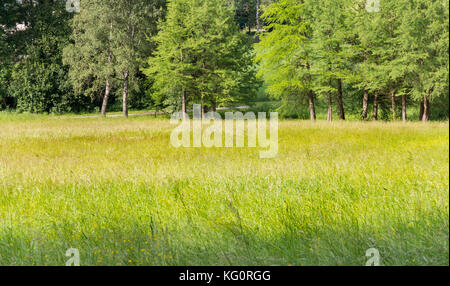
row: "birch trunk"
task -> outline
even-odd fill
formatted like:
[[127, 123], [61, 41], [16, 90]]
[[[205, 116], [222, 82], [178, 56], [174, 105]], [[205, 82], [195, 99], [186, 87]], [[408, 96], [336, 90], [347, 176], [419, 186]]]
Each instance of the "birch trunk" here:
[[[110, 85], [110, 77], [108, 73], [107, 77], [106, 82], [105, 94], [103, 98], [102, 106], [101, 111], [101, 115], [105, 117], [106, 115], [107, 106], [111, 88]], [[113, 25], [111, 21], [110, 28], [109, 40], [108, 55], [108, 65], [110, 66], [112, 61], [111, 46], [112, 37]]]
[[308, 93], [308, 98], [310, 114], [310, 119], [311, 121], [315, 121], [316, 120], [316, 116], [314, 102], [313, 93], [314, 92], [310, 91]]
[[123, 115], [126, 117], [128, 117], [128, 111], [127, 102], [128, 94], [128, 90], [129, 74], [127, 70], [124, 74], [124, 78], [123, 95]]
[[429, 120], [430, 110], [430, 103], [428, 98], [426, 97], [428, 96], [424, 96], [423, 113], [422, 120], [423, 122], [427, 122]]

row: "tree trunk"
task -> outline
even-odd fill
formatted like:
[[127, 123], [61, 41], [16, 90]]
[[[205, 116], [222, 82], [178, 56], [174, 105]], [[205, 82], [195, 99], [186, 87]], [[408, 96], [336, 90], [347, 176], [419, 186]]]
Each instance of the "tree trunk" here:
[[342, 85], [342, 80], [340, 79], [338, 79], [338, 92], [337, 99], [339, 114], [339, 119], [341, 120], [345, 120], [345, 116], [343, 104], [343, 100]]
[[405, 122], [406, 122], [407, 118], [406, 111], [406, 95], [404, 94], [402, 94], [402, 121]]
[[368, 107], [368, 103], [369, 95], [367, 90], [365, 89], [364, 88], [363, 105], [363, 109], [362, 111], [361, 120], [365, 120], [367, 117]]
[[314, 92], [310, 91], [308, 93], [308, 98], [310, 114], [310, 119], [311, 121], [315, 121], [316, 120], [316, 116], [314, 102], [313, 93]]
[[396, 119], [396, 107], [395, 98], [395, 94], [393, 91], [391, 94], [391, 106], [392, 116], [394, 117], [392, 117], [395, 122]]
[[424, 101], [420, 102], [420, 109], [419, 116], [419, 120], [422, 121], [424, 113], [424, 102], [422, 102]]
[[102, 106], [101, 110], [101, 114], [104, 118], [106, 115], [106, 113], [108, 100], [110, 93], [110, 83], [109, 78], [107, 78], [106, 83], [105, 94], [103, 98]]
[[429, 120], [430, 110], [430, 103], [428, 98], [426, 97], [428, 96], [424, 96], [424, 102], [423, 107], [424, 105], [422, 121], [425, 122], [427, 122]]
[[[103, 99], [101, 111], [101, 115], [105, 117], [106, 115], [107, 106], [111, 88], [110, 85], [110, 79], [108, 74], [106, 81], [106, 85], [104, 98]], [[108, 64], [110, 67], [112, 60], [111, 48], [112, 34], [113, 28], [113, 24], [111, 21], [110, 26], [109, 42], [108, 53]]]
[[331, 122], [332, 120], [332, 96], [330, 92], [328, 94], [328, 107], [327, 120]]
[[[204, 101], [205, 93], [206, 93], [205, 82], [204, 78], [203, 76], [202, 83], [202, 87], [201, 102], [201, 106], [202, 120], [205, 120], [205, 116], [206, 110]], [[202, 69], [205, 76], [206, 73], [206, 64], [205, 59], [202, 59]], [[203, 50], [204, 53], [206, 53], [206, 50]]]
[[[187, 119], [186, 100], [185, 88], [186, 87], [182, 86], [181, 94], [182, 104], [183, 121], [185, 121]], [[183, 63], [184, 59], [183, 54], [183, 50], [181, 47], [180, 52], [180, 62]]]
[[123, 95], [123, 115], [126, 117], [128, 117], [127, 96], [128, 98], [128, 88], [129, 74], [127, 70], [124, 74], [124, 78]]
[[215, 100], [214, 96], [211, 100], [211, 110], [212, 112], [216, 112], [217, 108], [216, 98]]
[[204, 101], [202, 96], [201, 101], [201, 116], [202, 120], [205, 120], [205, 106]]
[[375, 121], [378, 119], [378, 95], [375, 91], [374, 95], [373, 112], [372, 116], [372, 120]]
[[183, 86], [182, 89], [182, 106], [183, 120], [186, 120], [186, 105], [185, 90]]

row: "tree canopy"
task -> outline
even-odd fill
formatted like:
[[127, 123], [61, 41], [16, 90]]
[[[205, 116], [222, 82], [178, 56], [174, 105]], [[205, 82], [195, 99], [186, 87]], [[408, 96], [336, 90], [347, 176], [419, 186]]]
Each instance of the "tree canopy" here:
[[334, 119], [391, 120], [411, 120], [448, 119], [449, 95], [449, 0], [325, 0], [321, 1], [309, 0], [101, 0], [81, 1], [80, 12], [67, 11], [65, 1], [41, 0], [4, 0], [0, 8], [0, 108], [28, 112], [77, 112], [99, 110], [104, 116], [108, 110], [122, 110], [127, 117], [129, 108], [163, 108], [187, 110], [188, 104], [199, 103], [206, 109], [214, 110], [219, 106], [249, 105], [253, 110], [280, 111], [282, 116], [289, 117]]

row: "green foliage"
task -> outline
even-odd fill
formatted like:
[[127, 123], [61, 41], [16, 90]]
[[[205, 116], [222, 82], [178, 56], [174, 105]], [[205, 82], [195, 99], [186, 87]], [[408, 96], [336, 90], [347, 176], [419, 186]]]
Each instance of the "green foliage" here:
[[336, 79], [344, 82], [344, 90], [350, 91], [359, 90], [360, 97], [346, 95], [347, 105], [353, 105], [362, 99], [363, 90], [367, 90], [371, 96], [377, 92], [381, 104], [382, 114], [386, 114], [397, 107], [387, 103], [391, 94], [395, 96], [405, 95], [409, 104], [426, 100], [436, 100], [435, 117], [448, 118], [448, 111], [443, 113], [442, 102], [448, 102], [448, 91], [449, 57], [448, 1], [404, 0], [397, 1], [380, 0], [380, 11], [368, 11], [366, 7], [367, 1], [345, 1], [331, 0], [317, 1], [281, 0], [267, 7], [263, 16], [266, 23], [266, 31], [257, 47], [258, 52], [256, 60], [261, 66], [259, 75], [264, 78], [268, 86], [267, 91], [277, 99], [283, 99], [284, 108], [291, 109], [293, 105], [305, 105], [305, 95], [311, 88], [317, 97], [321, 98], [337, 93]]
[[[406, 100], [408, 109], [418, 110], [420, 103], [431, 102], [431, 119], [444, 119], [449, 117], [449, 53], [448, 0], [380, 0], [380, 11], [370, 11], [366, 9], [367, 0], [278, 0], [189, 0], [169, 1], [169, 13], [165, 21], [166, 0], [99, 0], [81, 1], [81, 13], [66, 13], [64, 1], [26, 1], [4, 0], [0, 8], [0, 107], [32, 112], [57, 112], [89, 110], [101, 104], [106, 94], [110, 94], [110, 103], [118, 107], [121, 98], [128, 96], [131, 108], [170, 107], [179, 108], [184, 93], [187, 104], [196, 102], [213, 109], [217, 106], [252, 102], [260, 91], [262, 78], [265, 82], [264, 92], [273, 97], [282, 114], [303, 118], [308, 108], [313, 119], [314, 105], [320, 111], [337, 103], [340, 111], [345, 108], [352, 119], [360, 113], [364, 97], [372, 102], [376, 96], [380, 109], [380, 118], [391, 120], [396, 113], [401, 113], [400, 97]], [[265, 29], [256, 32], [258, 24]], [[129, 89], [129, 96], [122, 91]]]
[[71, 90], [63, 86], [67, 79], [65, 70], [61, 69], [61, 65], [53, 63], [31, 62], [27, 62], [14, 70], [9, 88], [9, 95], [16, 99], [17, 103], [17, 110], [35, 113], [50, 112], [59, 112], [70, 111]]
[[48, 1], [44, 1], [38, 5], [28, 7], [28, 17], [25, 23], [30, 23], [26, 26], [24, 33], [26, 42], [22, 51], [16, 57], [11, 64], [13, 68], [8, 86], [8, 95], [14, 98], [17, 104], [17, 111], [36, 112], [64, 112], [73, 110], [79, 108], [80, 103], [74, 98], [68, 83], [67, 68], [62, 65], [62, 48], [67, 45], [70, 32], [70, 28], [68, 24], [71, 15], [66, 12], [64, 3], [52, 3]]
[[159, 0], [142, 0], [138, 1], [122, 0], [116, 0], [113, 4], [108, 14], [112, 17], [113, 29], [112, 44], [111, 48], [114, 59], [115, 57], [114, 68], [115, 76], [123, 80], [125, 76], [129, 78], [129, 82], [132, 83], [131, 89], [136, 92], [139, 92], [138, 80], [135, 80], [136, 76], [147, 57], [156, 48], [154, 42], [146, 40], [153, 37], [157, 32], [157, 23], [159, 19], [163, 18], [164, 12], [165, 1]]
[[[156, 20], [163, 16], [165, 1], [144, 0], [136, 1], [117, 0], [113, 1], [96, 0], [81, 2], [81, 12], [75, 15], [72, 24], [72, 39], [73, 43], [67, 46], [64, 51], [64, 62], [70, 66], [70, 77], [75, 93], [89, 98], [98, 103], [103, 97], [107, 79], [110, 84], [110, 88], [114, 90], [121, 88], [125, 73], [128, 76], [133, 99], [137, 95], [143, 95], [141, 83], [141, 79], [137, 77], [144, 56], [151, 52], [155, 47], [145, 40], [156, 33]], [[112, 91], [113, 95], [119, 93]], [[141, 100], [133, 100], [136, 102]]]
[[148, 68], [144, 69], [144, 73], [154, 80], [155, 101], [167, 105], [179, 107], [181, 103], [181, 94], [185, 92], [187, 100], [207, 103], [212, 106], [216, 104], [239, 101], [246, 97], [252, 97], [256, 92], [258, 85], [255, 76], [255, 70], [252, 64], [252, 50], [246, 35], [240, 32], [234, 20], [233, 8], [220, 1], [214, 0], [202, 0], [190, 1], [169, 1], [166, 20], [160, 23], [160, 31], [155, 39], [158, 48], [154, 55], [148, 59]]
[[399, 50], [401, 55], [397, 61], [392, 62], [392, 66], [401, 66], [404, 72], [405, 81], [410, 89], [410, 94], [414, 99], [421, 100], [426, 96], [432, 101], [440, 97], [445, 97], [448, 101], [449, 85], [449, 0], [442, 1], [434, 0], [430, 1], [424, 0], [417, 0], [415, 1], [402, 1], [401, 10], [403, 19], [399, 28], [397, 41]]
[[348, 20], [349, 1], [325, 0], [323, 1], [306, 1], [309, 10], [308, 14], [312, 16], [311, 25], [312, 32], [311, 39], [312, 59], [313, 87], [316, 94], [320, 96], [337, 93], [337, 80], [347, 80], [352, 73], [351, 69], [352, 67], [351, 59], [352, 53], [351, 44], [351, 30], [348, 24]]
[[305, 96], [312, 88], [311, 54], [312, 54], [311, 40], [312, 31], [311, 18], [308, 14], [306, 3], [294, 0], [282, 0], [274, 3], [265, 10], [263, 17], [267, 23], [266, 30], [269, 31], [261, 36], [261, 41], [257, 46], [257, 53], [256, 60], [260, 66], [259, 76], [263, 78], [269, 84], [267, 91], [278, 99], [283, 99], [284, 106], [288, 108], [302, 104]]
[[33, 31], [30, 29], [22, 30], [24, 29], [17, 29], [17, 24], [31, 23], [33, 19], [33, 15], [36, 11], [28, 5], [22, 5], [16, 0], [2, 0], [2, 5], [0, 5], [0, 64], [3, 65], [13, 63], [23, 52], [24, 48], [27, 44], [27, 39]]
[[12, 72], [11, 66], [5, 64], [0, 66], [0, 110], [5, 109], [3, 108], [11, 107], [11, 103], [9, 98], [8, 95], [8, 88], [11, 75], [11, 70]]
[[156, 42], [158, 49], [148, 61], [148, 67], [142, 71], [149, 77], [153, 79], [153, 88], [155, 89], [154, 100], [159, 104], [178, 106], [180, 103], [178, 95], [183, 87], [187, 90], [191, 88], [188, 84], [190, 83], [192, 78], [188, 73], [193, 69], [193, 65], [186, 60], [188, 57], [187, 53], [192, 43], [187, 41], [192, 24], [191, 13], [189, 5], [191, 1], [172, 1], [168, 3], [167, 13], [165, 21], [161, 21], [159, 25], [159, 33], [155, 38], [151, 40]]

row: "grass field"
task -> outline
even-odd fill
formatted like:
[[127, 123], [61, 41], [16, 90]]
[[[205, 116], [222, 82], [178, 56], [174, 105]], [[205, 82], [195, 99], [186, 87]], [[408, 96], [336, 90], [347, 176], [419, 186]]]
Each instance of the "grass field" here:
[[0, 265], [65, 265], [67, 248], [79, 248], [82, 265], [365, 265], [367, 248], [376, 248], [380, 251], [382, 265], [449, 265], [449, 123], [382, 123], [279, 121], [279, 155], [274, 159], [259, 159], [259, 148], [174, 148], [169, 144], [170, 132], [174, 127], [167, 120], [144, 117], [125, 119], [75, 118], [0, 114]]

